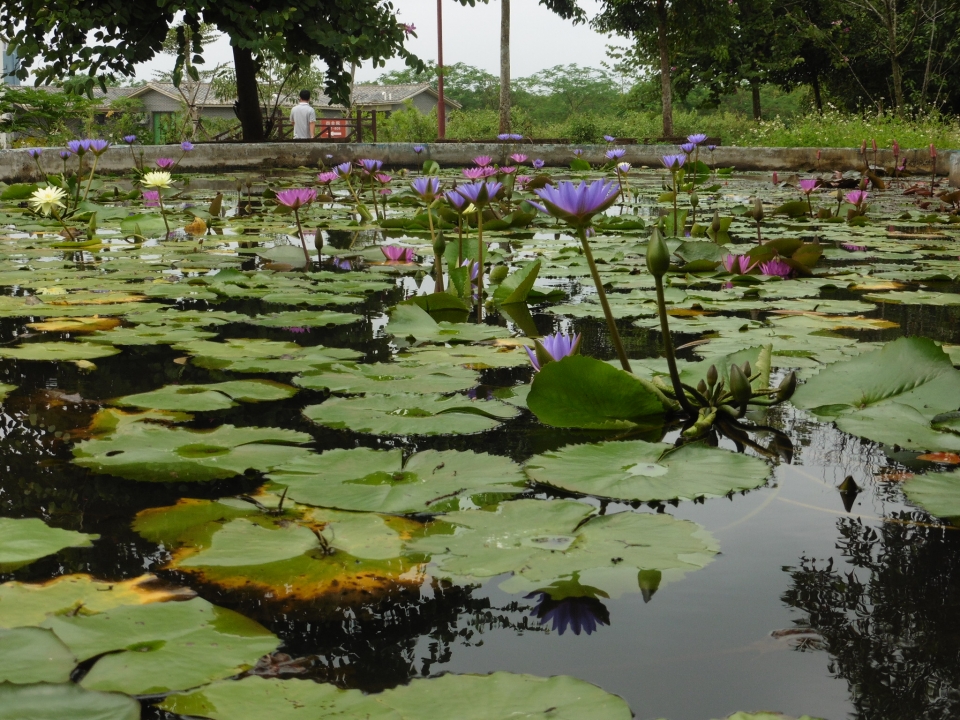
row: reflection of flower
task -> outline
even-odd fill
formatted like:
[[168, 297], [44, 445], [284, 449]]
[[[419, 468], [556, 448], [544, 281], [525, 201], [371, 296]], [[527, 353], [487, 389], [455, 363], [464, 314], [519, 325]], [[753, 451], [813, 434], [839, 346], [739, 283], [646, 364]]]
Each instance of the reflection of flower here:
[[388, 261], [395, 262], [410, 263], [414, 261], [415, 254], [413, 248], [409, 248], [396, 245], [381, 245], [380, 249]]
[[292, 209], [297, 209], [312, 202], [316, 197], [316, 190], [309, 188], [295, 188], [280, 191], [276, 193], [276, 201], [281, 204]]
[[535, 194], [540, 197], [542, 204], [532, 203], [538, 209], [562, 220], [576, 227], [585, 227], [589, 225], [594, 215], [605, 210], [612, 205], [619, 193], [618, 183], [597, 180], [591, 183], [581, 182], [577, 185], [571, 182], [565, 181], [536, 190]]
[[739, 255], [727, 254], [722, 261], [724, 267], [729, 273], [744, 274], [750, 269], [750, 258], [745, 255]]
[[539, 372], [545, 364], [551, 361], [557, 361], [565, 357], [579, 353], [581, 335], [567, 336], [559, 331], [551, 335], [535, 340], [535, 349], [531, 351], [530, 347], [524, 347], [535, 370]]
[[283, 329], [291, 333], [298, 334], [309, 333], [310, 329], [306, 327], [288, 327]]
[[55, 209], [64, 207], [62, 200], [65, 196], [65, 192], [61, 188], [49, 186], [47, 187], [39, 188], [32, 193], [29, 202], [30, 206], [37, 212], [41, 212], [45, 215], [51, 214]]
[[841, 248], [850, 252], [864, 251], [867, 249], [866, 246], [849, 243], [842, 243], [840, 246]]
[[348, 271], [354, 269], [350, 261], [346, 259], [343, 259], [338, 257], [334, 257], [331, 261], [332, 264], [336, 269]]
[[171, 176], [169, 172], [159, 171], [153, 171], [145, 174], [141, 180], [143, 187], [158, 188], [169, 188], [171, 183]]
[[148, 207], [155, 207], [159, 205], [159, 191], [153, 190], [155, 191], [143, 191], [142, 194], [144, 205]]
[[568, 629], [572, 629], [575, 635], [579, 635], [583, 632], [588, 635], [596, 631], [599, 625], [610, 625], [609, 611], [599, 598], [609, 598], [607, 593], [597, 588], [580, 584], [577, 572], [572, 577], [555, 582], [551, 585], [526, 595], [527, 600], [538, 597], [537, 603], [530, 614], [543, 624], [550, 623], [560, 636]]
[[779, 258], [775, 258], [769, 261], [760, 263], [760, 269], [762, 274], [770, 276], [776, 276], [784, 278], [788, 277], [791, 273], [792, 269], [789, 265]]

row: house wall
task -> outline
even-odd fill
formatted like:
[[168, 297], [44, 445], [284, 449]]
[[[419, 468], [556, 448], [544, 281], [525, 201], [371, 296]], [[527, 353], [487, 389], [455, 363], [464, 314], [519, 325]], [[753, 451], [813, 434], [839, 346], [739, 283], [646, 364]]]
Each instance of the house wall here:
[[429, 114], [437, 107], [438, 101], [430, 94], [424, 92], [415, 96], [412, 100], [413, 105], [423, 114]]

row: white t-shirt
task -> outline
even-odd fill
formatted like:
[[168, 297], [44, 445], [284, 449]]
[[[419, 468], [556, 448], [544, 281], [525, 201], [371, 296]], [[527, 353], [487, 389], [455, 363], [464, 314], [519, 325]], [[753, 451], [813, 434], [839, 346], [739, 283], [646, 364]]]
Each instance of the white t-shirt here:
[[290, 117], [294, 127], [294, 139], [308, 139], [312, 138], [310, 131], [310, 122], [316, 123], [316, 114], [313, 108], [307, 102], [301, 102], [291, 110]]

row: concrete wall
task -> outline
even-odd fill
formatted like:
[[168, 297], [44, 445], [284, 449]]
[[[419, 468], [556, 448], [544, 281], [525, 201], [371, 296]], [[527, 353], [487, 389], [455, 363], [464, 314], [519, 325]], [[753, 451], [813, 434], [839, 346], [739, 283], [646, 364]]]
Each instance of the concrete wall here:
[[[199, 172], [257, 171], [278, 168], [317, 167], [322, 157], [327, 165], [365, 157], [383, 160], [387, 167], [419, 167], [425, 159], [434, 159], [443, 167], [467, 166], [476, 155], [490, 155], [504, 164], [510, 152], [522, 151], [532, 159], [541, 158], [550, 166], [567, 167], [573, 156], [573, 145], [552, 145], [481, 143], [429, 143], [421, 155], [415, 154], [411, 143], [358, 144], [294, 141], [266, 144], [226, 143], [200, 144], [180, 162], [180, 170]], [[731, 167], [741, 170], [806, 172], [818, 169], [817, 150], [808, 148], [754, 148], [720, 147], [712, 154], [705, 150], [700, 158], [712, 166]], [[7, 182], [35, 180], [40, 176], [26, 149], [0, 150], [0, 180]], [[862, 166], [858, 149], [823, 149], [819, 163], [819, 170], [853, 170]], [[675, 146], [627, 145], [624, 159], [637, 167], [645, 165], [660, 168], [660, 156], [677, 151]], [[131, 167], [130, 154], [126, 147], [112, 148], [102, 156], [99, 166], [104, 173], [126, 173]], [[960, 151], [942, 151], [937, 158], [937, 173], [942, 176], [950, 174], [952, 183], [960, 187]], [[909, 170], [930, 173], [930, 159], [925, 150], [905, 150]], [[150, 165], [157, 157], [180, 157], [179, 146], [143, 146], [145, 160]], [[606, 161], [604, 154], [608, 146], [584, 145], [583, 159], [598, 164]], [[61, 166], [57, 148], [51, 148], [42, 154], [41, 161], [46, 171], [57, 172]], [[881, 151], [878, 160], [888, 166], [893, 165], [890, 151]]]

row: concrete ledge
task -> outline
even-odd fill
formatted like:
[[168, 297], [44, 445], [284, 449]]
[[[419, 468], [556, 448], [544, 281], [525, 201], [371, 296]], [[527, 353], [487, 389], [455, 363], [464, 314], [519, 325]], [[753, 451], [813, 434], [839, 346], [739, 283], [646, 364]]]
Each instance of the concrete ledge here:
[[[363, 158], [380, 159], [388, 167], [419, 167], [427, 159], [433, 159], [443, 167], [467, 166], [477, 155], [489, 155], [502, 164], [507, 164], [510, 152], [522, 152], [531, 159], [540, 158], [550, 167], [568, 167], [574, 147], [583, 148], [583, 159], [595, 164], [606, 162], [604, 155], [610, 146], [589, 145], [470, 143], [425, 143], [423, 154], [415, 154], [412, 143], [392, 143], [369, 144], [296, 141], [258, 144], [235, 143], [199, 144], [180, 161], [181, 171], [210, 173], [240, 171], [261, 173], [276, 169], [307, 167], [317, 168], [322, 160], [327, 165]], [[862, 161], [857, 148], [824, 148], [818, 164], [816, 148], [770, 148], [718, 147], [713, 153], [703, 150], [699, 158], [712, 166], [757, 171], [845, 171], [860, 168]], [[0, 151], [0, 180], [5, 182], [34, 181], [41, 177], [26, 148]], [[635, 166], [661, 167], [660, 156], [677, 152], [676, 146], [626, 145], [623, 159]], [[134, 164], [127, 146], [115, 146], [101, 156], [98, 168], [105, 174], [125, 174]], [[960, 151], [942, 151], [937, 158], [937, 173], [942, 176], [950, 175], [951, 183], [960, 187]], [[159, 157], [180, 158], [182, 152], [178, 145], [136, 147], [137, 155], [142, 148], [145, 163], [152, 167]], [[930, 174], [930, 159], [925, 149], [904, 150], [909, 170]], [[45, 171], [58, 172], [62, 166], [58, 148], [47, 148], [39, 159]], [[888, 149], [878, 153], [878, 162], [891, 167], [894, 159]]]

